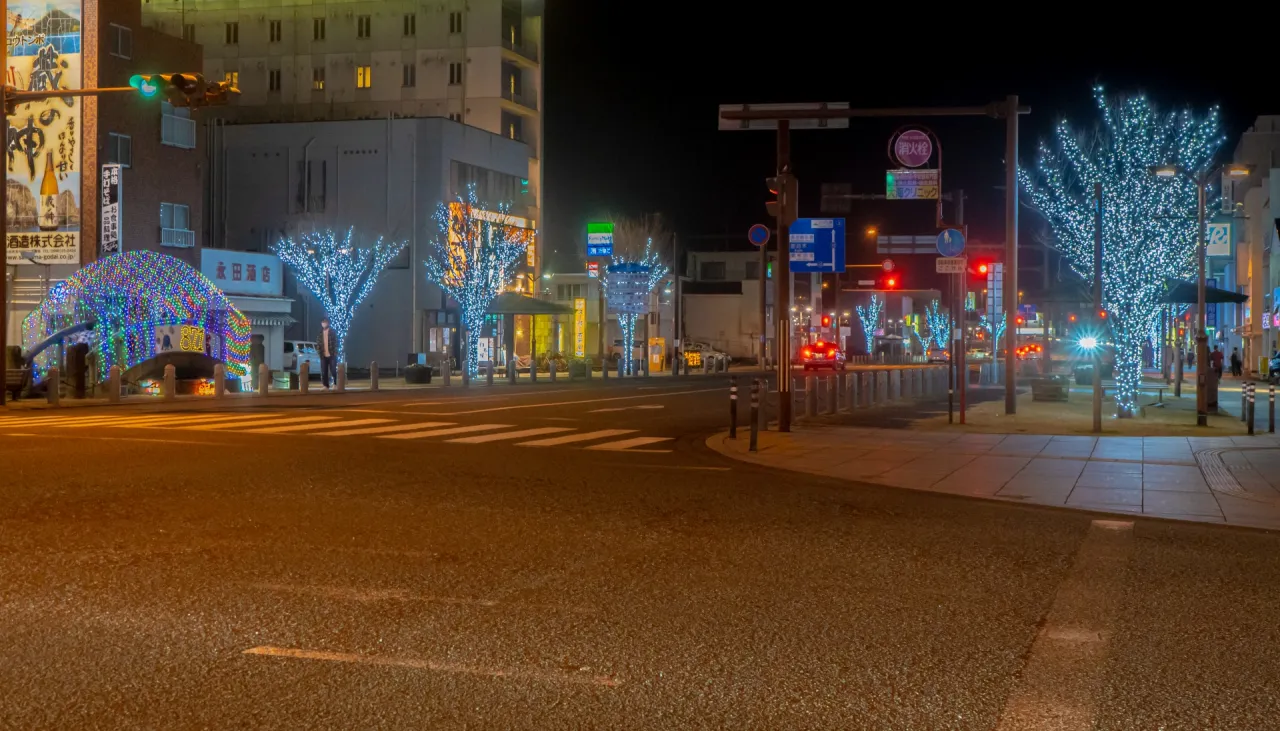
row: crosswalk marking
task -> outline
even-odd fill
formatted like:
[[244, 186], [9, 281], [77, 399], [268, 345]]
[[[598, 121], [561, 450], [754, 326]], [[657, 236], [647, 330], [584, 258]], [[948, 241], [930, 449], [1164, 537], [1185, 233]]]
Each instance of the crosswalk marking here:
[[516, 446], [533, 446], [537, 447], [554, 446], [606, 438], [635, 432], [633, 429], [607, 429], [601, 430], [525, 442], [521, 442]]
[[472, 432], [508, 428], [513, 425], [501, 424], [481, 424], [443, 429], [437, 429], [397, 434], [392, 434], [376, 437], [383, 439], [413, 439], [437, 436], [444, 436]]
[[515, 431], [453, 439], [446, 441], [457, 443], [464, 443], [475, 444], [528, 437], [554, 433], [559, 433], [573, 430], [567, 427], [541, 427]]
[[246, 429], [245, 433], [269, 434], [345, 427], [384, 423], [391, 420], [380, 418], [370, 418], [357, 420], [320, 423], [321, 424], [308, 423], [274, 427]]
[[338, 420], [338, 417], [330, 416], [304, 416], [253, 421], [247, 421], [241, 420], [196, 426], [181, 426], [175, 428], [187, 430], [197, 430], [208, 431], [246, 427], [253, 428], [265, 426], [273, 426], [297, 423]]
[[27, 417], [17, 418], [4, 422], [0, 422], [0, 426], [8, 427], [17, 426], [44, 425], [57, 425], [74, 422], [95, 423], [107, 422], [123, 418], [115, 414], [115, 416], [77, 417]]
[[203, 414], [198, 414], [178, 416], [154, 415], [143, 417], [129, 417], [107, 422], [96, 422], [89, 424], [67, 424], [62, 426], [69, 427], [106, 426], [114, 428], [125, 428], [176, 427], [182, 425], [194, 423], [210, 423], [235, 419], [262, 419], [279, 416], [273, 413], [259, 414]]
[[613, 451], [622, 451], [627, 450], [641, 452], [653, 452], [657, 451], [666, 452], [671, 450], [634, 450], [631, 448], [666, 441], [670, 441], [674, 438], [668, 437], [636, 437], [633, 438], [586, 447], [586, 449], [592, 450]]
[[[448, 426], [455, 422], [418, 422], [406, 424], [397, 424], [385, 426], [354, 429], [346, 429], [338, 431], [328, 431], [317, 433], [322, 436], [340, 436], [384, 434], [417, 430], [433, 427]], [[350, 422], [339, 425], [336, 424], [332, 426], [349, 426]]]

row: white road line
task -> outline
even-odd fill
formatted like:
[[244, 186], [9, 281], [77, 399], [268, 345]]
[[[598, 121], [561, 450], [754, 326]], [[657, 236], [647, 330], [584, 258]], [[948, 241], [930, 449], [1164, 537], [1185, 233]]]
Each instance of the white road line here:
[[639, 450], [631, 448], [666, 441], [670, 441], [674, 438], [666, 437], [636, 437], [633, 438], [586, 447], [586, 449], [592, 450], [613, 451], [658, 452], [668, 452], [672, 450]]
[[311, 423], [255, 429], [245, 429], [245, 433], [270, 434], [314, 430], [318, 430], [375, 424], [383, 424], [391, 420], [379, 418], [370, 418], [348, 421], [334, 421], [318, 424]]
[[668, 396], [680, 396], [691, 394], [718, 391], [724, 391], [724, 388], [711, 388], [707, 389], [685, 390], [662, 393], [567, 401], [515, 405], [451, 412], [419, 412], [429, 415], [447, 416], [472, 414], [534, 408], [549, 408], [570, 405], [611, 402], [625, 400], [661, 398]]
[[535, 447], [554, 446], [611, 437], [635, 432], [635, 429], [608, 429], [602, 430], [519, 443], [515, 446], [526, 446]]
[[1093, 728], [1096, 700], [1104, 674], [1108, 645], [1119, 603], [1125, 589], [1129, 561], [1134, 551], [1133, 522], [1118, 520], [1094, 520], [1091, 525], [1030, 649], [1018, 680], [1007, 699], [996, 731], [1022, 731], [1026, 729], [1084, 730]]
[[202, 423], [209, 423], [237, 419], [261, 419], [280, 416], [275, 413], [264, 413], [262, 414], [202, 414], [178, 416], [156, 415], [145, 417], [135, 417], [112, 422], [83, 425], [77, 424], [76, 427], [94, 426], [119, 427], [174, 427], [178, 425], [197, 422]]
[[26, 417], [14, 418], [8, 421], [0, 422], [1, 427], [46, 425], [52, 426], [70, 423], [101, 423], [125, 419], [136, 418], [135, 416], [123, 416], [118, 414], [110, 416], [75, 416], [53, 417]]
[[338, 420], [338, 417], [328, 416], [305, 416], [253, 421], [247, 421], [241, 420], [197, 426], [182, 426], [174, 428], [188, 430], [199, 430], [208, 431], [226, 429], [234, 429], [242, 427], [255, 428], [265, 426], [275, 426], [296, 423]]
[[515, 431], [446, 440], [452, 443], [461, 443], [476, 444], [535, 436], [546, 434], [559, 433], [573, 430], [568, 427], [541, 427]]
[[408, 668], [439, 672], [500, 678], [504, 677], [566, 682], [611, 687], [619, 686], [622, 682], [610, 676], [596, 676], [583, 673], [537, 669], [506, 669], [438, 662], [409, 658], [316, 651], [270, 646], [260, 646], [246, 649], [242, 654], [276, 657]]
[[445, 436], [480, 431], [508, 428], [512, 426], [508, 424], [481, 424], [442, 429], [437, 429], [399, 434], [394, 434], [378, 437], [382, 439], [413, 439], [437, 436]]
[[346, 429], [339, 431], [328, 431], [316, 434], [320, 436], [342, 436], [392, 433], [417, 430], [433, 427], [446, 426], [453, 424], [453, 422], [419, 422], [406, 424], [396, 424], [387, 426], [352, 429]]

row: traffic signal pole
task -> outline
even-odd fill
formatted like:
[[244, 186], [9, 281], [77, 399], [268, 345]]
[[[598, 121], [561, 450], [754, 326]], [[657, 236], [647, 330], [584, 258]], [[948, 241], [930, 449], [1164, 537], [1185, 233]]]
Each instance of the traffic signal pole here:
[[777, 368], [779, 431], [785, 433], [790, 431], [792, 408], [790, 314], [785, 304], [790, 301], [791, 277], [789, 262], [789, 235], [790, 221], [789, 212], [795, 208], [797, 202], [789, 200], [794, 187], [791, 183], [791, 168], [789, 135], [791, 122], [785, 118], [777, 121], [777, 173], [780, 184], [777, 221], [778, 241], [778, 268], [775, 278], [775, 320], [776, 324], [775, 357]]
[[1005, 384], [1005, 399], [1006, 415], [1016, 414], [1016, 355], [1018, 292], [1018, 193], [1017, 166], [1019, 123], [1019, 104], [1017, 95], [1009, 95], [1006, 100], [1005, 110], [1006, 122], [1006, 202], [1006, 261], [1003, 272], [1004, 277], [1003, 288], [1006, 327]]

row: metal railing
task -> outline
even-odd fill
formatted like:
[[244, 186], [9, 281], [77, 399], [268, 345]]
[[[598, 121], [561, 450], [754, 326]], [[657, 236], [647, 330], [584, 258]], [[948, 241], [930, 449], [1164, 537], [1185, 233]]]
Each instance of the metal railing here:
[[526, 95], [510, 91], [509, 89], [504, 89], [502, 93], [502, 98], [536, 112], [537, 108], [537, 103], [536, 98]]
[[161, 228], [161, 246], [180, 248], [192, 248], [195, 244], [195, 236], [194, 231], [185, 229], [165, 228]]
[[539, 62], [538, 47], [532, 43], [513, 43], [510, 38], [504, 37], [502, 44], [504, 48], [517, 54], [535, 63]]

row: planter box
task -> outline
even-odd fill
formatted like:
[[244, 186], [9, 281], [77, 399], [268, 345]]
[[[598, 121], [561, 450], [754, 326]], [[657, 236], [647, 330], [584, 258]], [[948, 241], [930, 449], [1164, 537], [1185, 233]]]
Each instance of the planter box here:
[[406, 368], [404, 372], [405, 382], [408, 384], [430, 384], [432, 379], [433, 370], [431, 366], [424, 366], [414, 365]]
[[1067, 378], [1060, 376], [1052, 376], [1032, 381], [1032, 393], [1034, 401], [1067, 401], [1069, 392]]

